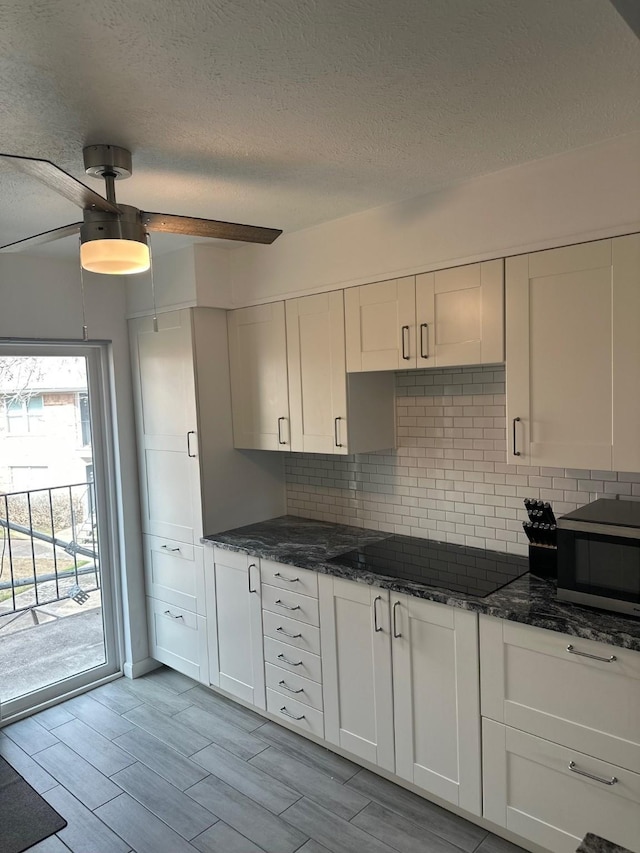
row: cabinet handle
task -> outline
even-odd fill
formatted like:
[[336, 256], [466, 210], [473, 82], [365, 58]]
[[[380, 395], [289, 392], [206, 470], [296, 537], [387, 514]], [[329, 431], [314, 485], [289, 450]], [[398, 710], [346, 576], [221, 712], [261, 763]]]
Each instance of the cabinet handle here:
[[252, 568], [256, 568], [256, 564], [250, 564], [248, 567], [248, 587], [249, 593], [256, 593], [257, 595], [257, 589], [252, 588], [251, 581], [251, 570]]
[[164, 615], [169, 615], [172, 619], [177, 620], [184, 620], [184, 619], [183, 615], [174, 615], [170, 610], [166, 610], [165, 612], [164, 610]]
[[521, 452], [516, 449], [516, 424], [521, 421], [521, 417], [515, 417], [512, 424], [513, 432], [513, 456], [520, 456]]
[[278, 659], [291, 666], [299, 666], [303, 664], [303, 661], [294, 662], [288, 659], [284, 654], [281, 653], [277, 655]]
[[282, 440], [281, 425], [282, 422], [286, 421], [286, 417], [279, 417], [278, 420], [278, 443], [281, 445], [285, 445], [288, 443], [284, 440]]
[[572, 644], [566, 646], [566, 651], [572, 654], [596, 660], [607, 663], [615, 662], [617, 659], [616, 655], [612, 655], [607, 658], [576, 650]]
[[397, 613], [396, 608], [400, 606], [401, 602], [396, 601], [393, 606], [393, 638], [402, 638], [402, 633], [397, 631]]
[[279, 682], [279, 686], [283, 687], [284, 689], [293, 694], [299, 694], [304, 692], [303, 688], [298, 689], [294, 689], [289, 687], [284, 680], [280, 680]]
[[293, 634], [289, 633], [284, 629], [281, 627], [277, 627], [276, 630], [277, 632], [282, 634], [287, 637], [293, 639], [297, 639], [302, 637], [302, 633]]
[[195, 435], [195, 431], [191, 430], [186, 433], [187, 445], [187, 453], [190, 458], [195, 458], [196, 454], [191, 452], [191, 435]]
[[377, 602], [382, 600], [382, 596], [377, 595], [373, 602], [374, 629], [375, 632], [381, 632], [383, 629], [379, 626], [378, 621], [377, 606]]
[[279, 599], [274, 601], [276, 605], [281, 607], [290, 611], [295, 611], [301, 609], [301, 605], [291, 606], [284, 603]]
[[614, 775], [610, 779], [606, 779], [577, 768], [575, 763], [573, 760], [568, 763], [568, 769], [572, 772], [609, 786], [616, 784], [619, 780]]
[[274, 577], [278, 578], [284, 581], [291, 583], [299, 582], [300, 578], [298, 577], [290, 579], [282, 575], [278, 572], [276, 572], [275, 574], [274, 572]]
[[[421, 356], [424, 360], [429, 358], [428, 350], [429, 352], [429, 327], [427, 323], [420, 324], [420, 344]], [[426, 352], [425, 354], [424, 339], [424, 329], [427, 333], [427, 339]]]
[[287, 710], [286, 706], [283, 706], [280, 710], [281, 713], [286, 716], [294, 720], [299, 721], [303, 719], [305, 719], [305, 714], [297, 716], [292, 714]]
[[336, 417], [334, 420], [334, 439], [336, 447], [342, 447], [343, 445], [339, 440], [339, 422], [343, 419], [340, 417]]
[[172, 548], [165, 544], [161, 545], [161, 549], [163, 549], [173, 553], [174, 552], [179, 552], [180, 548], [178, 547]]
[[407, 354], [408, 347], [407, 344], [407, 340], [404, 333], [409, 333], [410, 326], [406, 325], [401, 327], [402, 343], [402, 358], [405, 360], [410, 360], [410, 354]]

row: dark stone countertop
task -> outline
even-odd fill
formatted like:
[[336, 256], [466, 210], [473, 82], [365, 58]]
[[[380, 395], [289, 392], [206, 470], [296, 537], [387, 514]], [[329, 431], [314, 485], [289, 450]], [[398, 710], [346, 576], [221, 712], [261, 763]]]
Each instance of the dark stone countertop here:
[[[245, 552], [255, 556], [396, 591], [484, 614], [629, 649], [640, 651], [640, 619], [563, 602], [556, 599], [556, 583], [527, 573], [501, 589], [483, 598], [326, 562], [331, 558], [364, 545], [381, 541], [391, 535], [377, 531], [290, 516], [277, 518], [204, 537], [202, 541], [227, 550]], [[513, 556], [513, 560], [522, 561], [522, 557]]]
[[627, 848], [623, 848], [594, 834], [588, 833], [583, 840], [575, 853], [632, 853]]

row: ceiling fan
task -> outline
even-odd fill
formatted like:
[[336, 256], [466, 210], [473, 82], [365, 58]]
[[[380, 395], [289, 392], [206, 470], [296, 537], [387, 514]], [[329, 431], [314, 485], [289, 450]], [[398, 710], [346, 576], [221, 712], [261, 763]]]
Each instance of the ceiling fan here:
[[270, 244], [283, 232], [277, 229], [168, 214], [146, 212], [130, 205], [117, 204], [115, 192], [115, 181], [132, 175], [132, 157], [129, 151], [121, 147], [105, 144], [88, 146], [83, 149], [84, 164], [87, 175], [105, 180], [105, 198], [48, 160], [0, 153], [0, 158], [15, 168], [37, 179], [83, 209], [83, 221], [70, 224], [1, 246], [0, 251], [17, 251], [79, 233], [81, 243], [80, 256], [83, 269], [104, 274], [128, 274], [142, 272], [150, 268], [150, 254], [147, 236], [148, 232], [164, 232], [264, 244]]

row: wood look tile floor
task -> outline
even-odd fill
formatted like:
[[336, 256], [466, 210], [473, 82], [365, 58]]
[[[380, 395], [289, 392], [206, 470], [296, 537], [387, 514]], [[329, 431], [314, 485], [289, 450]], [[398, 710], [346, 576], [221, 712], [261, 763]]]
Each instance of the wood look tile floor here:
[[120, 679], [0, 730], [0, 753], [69, 822], [66, 828], [30, 849], [36, 853], [294, 853], [503, 853], [525, 852], [459, 817], [220, 696], [166, 667], [135, 681]]

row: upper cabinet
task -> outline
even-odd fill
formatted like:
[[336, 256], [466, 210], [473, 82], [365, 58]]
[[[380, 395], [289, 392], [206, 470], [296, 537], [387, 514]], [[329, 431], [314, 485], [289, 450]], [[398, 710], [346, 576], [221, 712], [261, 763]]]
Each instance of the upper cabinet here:
[[640, 397], [634, 390], [640, 386], [640, 336], [637, 331], [640, 317], [640, 234], [508, 258], [506, 269], [506, 333], [508, 460], [521, 465], [631, 471], [640, 470]]
[[500, 362], [504, 360], [504, 265], [501, 259], [352, 288], [345, 290], [347, 370], [353, 372], [438, 367]]
[[237, 448], [247, 448], [341, 454], [368, 452], [395, 447], [394, 377], [390, 374], [374, 374], [364, 377], [348, 377], [345, 370], [344, 308], [342, 290], [229, 312], [229, 345], [234, 433], [234, 443]]

